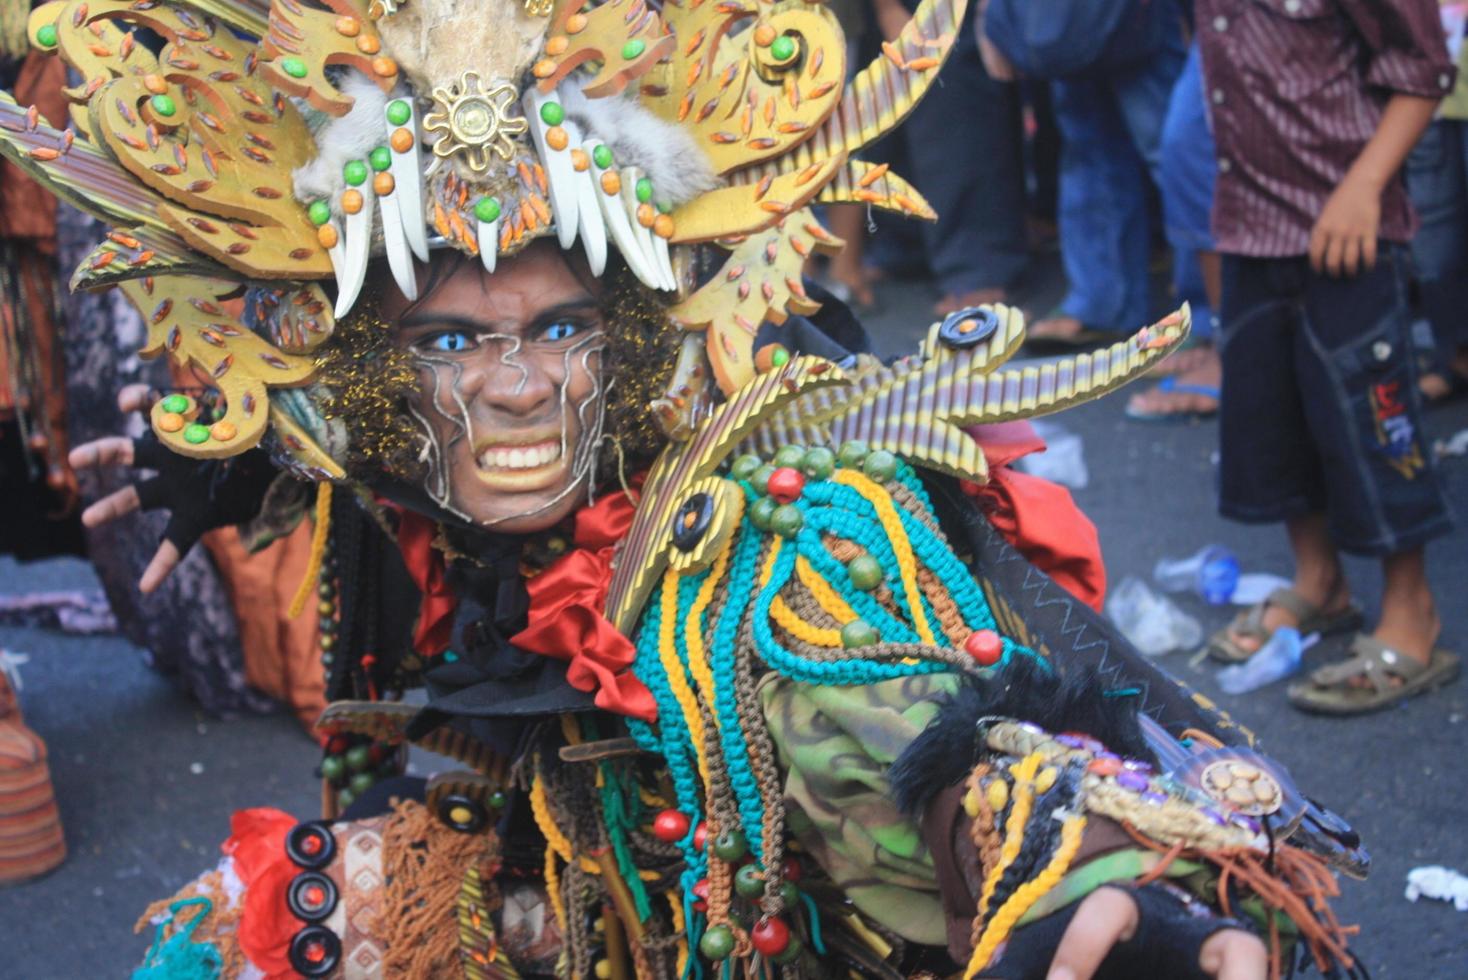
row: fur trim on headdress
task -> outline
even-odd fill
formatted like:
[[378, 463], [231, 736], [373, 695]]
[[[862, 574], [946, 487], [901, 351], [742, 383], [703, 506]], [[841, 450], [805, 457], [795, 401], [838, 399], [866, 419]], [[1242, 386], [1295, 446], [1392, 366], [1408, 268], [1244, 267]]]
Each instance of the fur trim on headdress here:
[[355, 100], [353, 106], [343, 117], [332, 117], [301, 106], [312, 128], [318, 155], [292, 173], [295, 195], [304, 205], [319, 199], [330, 202], [334, 213], [340, 218], [340, 194], [346, 187], [342, 170], [348, 161], [366, 159], [374, 148], [381, 145], [385, 139], [384, 114], [389, 99], [405, 94], [405, 89], [387, 96], [368, 77], [353, 69], [346, 69], [337, 83], [340, 90]]
[[686, 129], [662, 119], [643, 107], [633, 98], [624, 95], [591, 100], [567, 83], [557, 89], [569, 117], [586, 132], [607, 144], [620, 165], [640, 168], [651, 181], [660, 200], [674, 206], [683, 204], [719, 186], [720, 182], [704, 153]]

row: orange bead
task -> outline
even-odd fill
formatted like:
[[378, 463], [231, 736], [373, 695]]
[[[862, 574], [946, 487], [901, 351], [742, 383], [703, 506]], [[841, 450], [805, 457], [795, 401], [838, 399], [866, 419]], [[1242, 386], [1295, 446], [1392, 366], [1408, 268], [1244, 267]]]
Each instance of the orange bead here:
[[653, 224], [653, 230], [655, 234], [664, 239], [669, 239], [673, 236], [675, 229], [673, 220], [668, 214], [659, 214], [656, 218]]
[[774, 28], [767, 24], [761, 24], [755, 28], [753, 37], [756, 44], [761, 47], [767, 47], [772, 44], [777, 34]]
[[547, 60], [541, 60], [534, 65], [532, 72], [536, 78], [547, 78], [555, 72], [556, 66], [554, 62]]
[[213, 424], [210, 428], [210, 434], [212, 438], [218, 441], [225, 442], [232, 440], [237, 434], [237, 429], [235, 425], [228, 421], [220, 421]]
[[556, 126], [547, 130], [545, 134], [545, 140], [547, 144], [551, 149], [559, 151], [566, 148], [569, 142], [569, 138], [566, 132], [562, 127]]
[[359, 35], [361, 30], [361, 23], [356, 17], [350, 16], [341, 16], [336, 19], [335, 26], [337, 32], [343, 36], [350, 37], [355, 37]]
[[183, 416], [176, 413], [163, 413], [158, 416], [155, 424], [157, 429], [163, 432], [177, 432], [181, 430], [185, 423]]
[[395, 188], [395, 181], [392, 174], [388, 172], [378, 172], [373, 179], [373, 188], [375, 193], [380, 196], [386, 196], [391, 194]]
[[380, 42], [376, 36], [363, 34], [358, 37], [356, 43], [358, 50], [365, 54], [374, 55], [380, 51]]
[[563, 35], [559, 35], [550, 39], [546, 42], [545, 49], [546, 54], [553, 56], [558, 56], [564, 53], [570, 44], [568, 38]]
[[657, 217], [656, 210], [651, 203], [642, 203], [637, 207], [636, 216], [639, 224], [645, 228], [652, 228]]
[[381, 56], [373, 59], [372, 65], [373, 71], [378, 75], [384, 77], [394, 77], [398, 72], [398, 65], [393, 59], [385, 56]]
[[601, 186], [604, 192], [609, 195], [615, 195], [621, 192], [621, 181], [620, 177], [616, 171], [608, 170], [603, 173], [600, 178]]
[[399, 127], [391, 134], [389, 142], [392, 149], [399, 153], [405, 153], [412, 149], [415, 139], [413, 132], [407, 128]]
[[571, 151], [571, 157], [574, 169], [579, 172], [584, 172], [590, 167], [590, 160], [589, 155], [583, 150], [578, 148]]
[[319, 227], [317, 230], [318, 241], [323, 248], [330, 249], [337, 246], [339, 239], [337, 231], [331, 224], [326, 224]]
[[167, 92], [169, 87], [167, 82], [161, 75], [155, 74], [147, 74], [143, 79], [145, 87], [148, 91], [154, 94], [162, 94]]
[[588, 21], [586, 15], [581, 13], [577, 13], [570, 16], [566, 22], [565, 29], [568, 34], [576, 34], [583, 30], [586, 26]]
[[361, 212], [364, 205], [364, 200], [361, 192], [353, 188], [343, 192], [341, 199], [341, 205], [342, 209], [346, 214], [353, 215]]

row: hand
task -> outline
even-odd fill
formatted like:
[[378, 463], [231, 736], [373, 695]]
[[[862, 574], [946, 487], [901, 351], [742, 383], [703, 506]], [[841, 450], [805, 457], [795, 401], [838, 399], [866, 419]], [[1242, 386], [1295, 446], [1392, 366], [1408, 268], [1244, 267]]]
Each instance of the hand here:
[[1336, 277], [1351, 276], [1374, 267], [1377, 251], [1377, 239], [1380, 221], [1380, 189], [1368, 180], [1348, 174], [1327, 201], [1312, 231], [1309, 246], [1310, 265], [1314, 271]]
[[[208, 530], [249, 520], [257, 512], [264, 493], [277, 473], [262, 450], [254, 449], [221, 461], [197, 460], [175, 454], [149, 433], [138, 441], [122, 436], [106, 437], [76, 446], [68, 456], [72, 468], [140, 467], [159, 471], [157, 476], [129, 485], [89, 505], [80, 516], [84, 526], [94, 528], [119, 519], [135, 511], [165, 508], [171, 512], [161, 543], [144, 571], [138, 586], [144, 594], [153, 592], [169, 575], [200, 536]], [[131, 385], [119, 392], [118, 405], [125, 412], [146, 412], [153, 398], [146, 385]]]
[[884, 39], [889, 42], [895, 42], [903, 30], [911, 19], [911, 14], [899, 0], [873, 0], [873, 7], [878, 27]]
[[993, 42], [983, 34], [981, 20], [975, 26], [979, 51], [984, 69], [993, 80], [1004, 83], [1011, 83], [1017, 80], [1018, 75], [1012, 63]]
[[[1114, 887], [1102, 887], [1090, 894], [1081, 904], [1065, 930], [1052, 959], [1046, 980], [1090, 980], [1116, 945], [1129, 941], [1136, 934], [1140, 920], [1139, 906], [1128, 891]], [[1213, 933], [1199, 947], [1198, 966], [1206, 974], [1219, 980], [1263, 980], [1268, 974], [1268, 954], [1260, 938], [1241, 929], [1226, 928]]]

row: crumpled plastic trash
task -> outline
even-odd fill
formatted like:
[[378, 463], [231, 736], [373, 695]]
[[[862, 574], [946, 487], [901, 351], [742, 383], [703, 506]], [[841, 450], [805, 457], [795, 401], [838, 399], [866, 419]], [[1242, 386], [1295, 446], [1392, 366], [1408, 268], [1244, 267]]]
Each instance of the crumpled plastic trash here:
[[1219, 686], [1225, 693], [1236, 695], [1248, 693], [1295, 674], [1300, 669], [1304, 650], [1319, 638], [1316, 633], [1303, 640], [1298, 630], [1292, 627], [1278, 627], [1265, 644], [1246, 661], [1220, 669], [1217, 675]]
[[1089, 473], [1084, 457], [1084, 441], [1082, 437], [1055, 423], [1032, 422], [1033, 429], [1046, 443], [1046, 451], [1025, 456], [1012, 464], [1022, 472], [1076, 489], [1087, 487], [1089, 480]]
[[1432, 446], [1434, 457], [1439, 460], [1449, 457], [1457, 457], [1468, 456], [1468, 429], [1461, 429], [1449, 438], [1435, 440]]
[[1134, 646], [1144, 655], [1154, 657], [1174, 651], [1195, 648], [1203, 641], [1203, 629], [1198, 620], [1183, 611], [1171, 600], [1153, 590], [1139, 578], [1128, 576], [1112, 589], [1105, 608], [1108, 616]]
[[1419, 866], [1410, 870], [1407, 875], [1406, 899], [1415, 903], [1421, 896], [1451, 902], [1458, 912], [1468, 912], [1468, 877], [1452, 869], [1442, 866]]
[[1275, 589], [1292, 585], [1288, 579], [1268, 573], [1241, 573], [1237, 557], [1225, 546], [1209, 543], [1192, 555], [1182, 558], [1160, 558], [1154, 566], [1153, 581], [1162, 591], [1171, 593], [1192, 591], [1211, 605], [1253, 605], [1266, 599]]
[[1269, 573], [1245, 573], [1240, 575], [1229, 600], [1233, 605], [1251, 606], [1266, 600], [1275, 590], [1292, 586], [1291, 580]]

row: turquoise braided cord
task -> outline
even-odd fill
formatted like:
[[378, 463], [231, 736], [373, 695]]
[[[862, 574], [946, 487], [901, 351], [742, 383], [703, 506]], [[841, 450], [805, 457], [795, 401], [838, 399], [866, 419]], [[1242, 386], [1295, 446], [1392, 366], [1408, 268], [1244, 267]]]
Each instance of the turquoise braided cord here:
[[929, 495], [915, 469], [899, 457], [895, 473], [896, 480], [909, 490], [929, 513], [936, 513]]
[[775, 638], [771, 626], [770, 606], [778, 592], [793, 571], [799, 549], [781, 540], [771, 580], [756, 596], [753, 625], [754, 636], [762, 658], [773, 669], [800, 682], [822, 685], [854, 686], [900, 677], [947, 671], [953, 669], [945, 663], [931, 660], [920, 660], [914, 663], [884, 662], [862, 659], [860, 649], [852, 650], [850, 659], [831, 661], [814, 661], [805, 659], [783, 648]]
[[645, 922], [652, 914], [651, 903], [632, 854], [627, 832], [630, 823], [621, 781], [606, 763], [600, 763], [602, 805], [608, 837], [621, 874], [632, 896], [639, 919]]
[[916, 643], [921, 639], [910, 625], [895, 617], [870, 594], [854, 587], [844, 564], [836, 560], [824, 546], [819, 533], [826, 521], [820, 516], [807, 522], [796, 537], [796, 544], [800, 554], [867, 623], [877, 629], [884, 640], [891, 642]]
[[[876, 521], [866, 521], [844, 510], [831, 507], [812, 507], [804, 512], [813, 530], [828, 530], [859, 545], [874, 557], [884, 569], [898, 569], [898, 561], [884, 528]], [[900, 610], [909, 611], [909, 599], [900, 576], [886, 575], [885, 583], [892, 592]], [[938, 623], [936, 613], [920, 590], [917, 597], [928, 623]], [[849, 575], [843, 573], [841, 593], [861, 591], [850, 583]], [[916, 639], [916, 624], [901, 618], [903, 623], [911, 628]], [[835, 561], [841, 568], [845, 572], [844, 562]]]
[[754, 593], [764, 536], [747, 519], [741, 526], [727, 588], [727, 598], [716, 624], [708, 650], [715, 691], [715, 710], [719, 723], [724, 760], [747, 842], [758, 860], [763, 858], [763, 802], [751, 766], [748, 743], [743, 731], [736, 704], [735, 671], [738, 632]]

